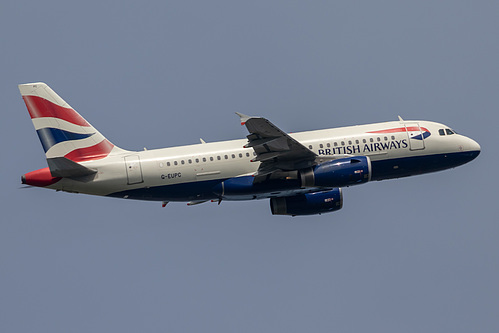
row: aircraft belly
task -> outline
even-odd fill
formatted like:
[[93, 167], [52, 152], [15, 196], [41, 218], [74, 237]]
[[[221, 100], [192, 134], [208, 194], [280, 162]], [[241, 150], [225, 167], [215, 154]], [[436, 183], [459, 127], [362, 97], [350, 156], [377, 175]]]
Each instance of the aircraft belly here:
[[223, 200], [234, 201], [250, 200], [259, 199], [266, 199], [276, 197], [283, 197], [292, 196], [300, 194], [308, 193], [327, 190], [323, 188], [298, 188], [298, 189], [278, 191], [260, 193], [256, 193], [252, 195], [228, 195], [224, 196]]
[[399, 178], [404, 177], [439, 171], [459, 166], [468, 162], [475, 158], [479, 154], [479, 150], [475, 152], [463, 152], [440, 154], [414, 156], [410, 157], [376, 160], [372, 160], [372, 180], [379, 180]]
[[[157, 186], [148, 188], [140, 188], [121, 191], [109, 194], [106, 196], [121, 198], [154, 201], [176, 201], [209, 200], [218, 199], [221, 195], [214, 192], [224, 180], [219, 178], [218, 180], [213, 180]], [[247, 191], [238, 193], [234, 192], [230, 194], [222, 194], [223, 200], [235, 200], [233, 201], [259, 199], [274, 197], [288, 196], [322, 190], [321, 188], [311, 188], [301, 189], [303, 188], [284, 189], [275, 188], [275, 189], [266, 191], [262, 190], [258, 190], [253, 193]]]

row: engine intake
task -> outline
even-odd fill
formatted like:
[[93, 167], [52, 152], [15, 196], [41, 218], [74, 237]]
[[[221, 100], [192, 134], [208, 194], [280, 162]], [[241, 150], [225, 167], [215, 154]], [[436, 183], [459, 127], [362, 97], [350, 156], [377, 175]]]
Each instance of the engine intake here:
[[355, 185], [367, 182], [371, 179], [371, 163], [369, 157], [363, 156], [356, 156], [358, 157], [344, 158], [322, 163], [314, 167], [306, 169], [300, 171], [301, 187], [307, 187], [323, 186], [326, 187], [341, 187]]
[[342, 208], [343, 202], [342, 192], [341, 188], [336, 188], [330, 191], [317, 192], [302, 194], [294, 196], [271, 198], [270, 201], [271, 211], [273, 215], [289, 215], [293, 216], [302, 215], [312, 215], [326, 213], [336, 211]]

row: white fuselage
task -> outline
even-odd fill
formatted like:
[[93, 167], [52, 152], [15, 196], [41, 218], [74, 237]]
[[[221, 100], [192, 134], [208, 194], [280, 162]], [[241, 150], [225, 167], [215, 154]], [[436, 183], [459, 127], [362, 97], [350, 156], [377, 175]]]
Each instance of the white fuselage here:
[[[251, 162], [254, 157], [253, 148], [242, 148], [248, 141], [243, 139], [200, 144], [134, 152], [121, 150], [105, 158], [81, 163], [87, 167], [98, 171], [91, 181], [74, 180], [67, 177], [48, 187], [65, 191], [137, 199], [171, 201], [183, 201], [216, 199], [219, 195], [210, 192], [210, 186], [225, 179], [256, 174], [260, 162]], [[401, 177], [446, 169], [465, 163], [477, 156], [481, 148], [475, 141], [459, 134], [439, 135], [439, 130], [449, 129], [446, 125], [425, 121], [389, 122], [303, 132], [288, 134], [294, 139], [317, 154], [319, 158], [325, 161], [344, 156], [368, 156], [372, 162], [373, 178], [377, 180]], [[418, 139], [411, 138], [421, 133], [408, 131], [395, 131], [409, 124], [419, 124], [422, 132], [428, 131], [429, 136]], [[283, 191], [280, 195], [289, 195], [290, 191]], [[254, 198], [269, 197], [267, 193]], [[227, 197], [223, 199], [239, 199]]]

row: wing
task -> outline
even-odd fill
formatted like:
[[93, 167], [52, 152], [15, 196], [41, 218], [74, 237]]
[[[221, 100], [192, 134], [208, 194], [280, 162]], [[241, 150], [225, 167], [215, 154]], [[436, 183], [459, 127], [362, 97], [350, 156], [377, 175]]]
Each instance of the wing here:
[[254, 149], [256, 156], [252, 161], [261, 163], [256, 176], [258, 178], [265, 177], [271, 174], [283, 171], [293, 171], [314, 165], [317, 155], [277, 127], [268, 120], [261, 117], [251, 117], [240, 113], [236, 113], [241, 119], [241, 125], [245, 125], [250, 133], [247, 137], [249, 142], [244, 147]]

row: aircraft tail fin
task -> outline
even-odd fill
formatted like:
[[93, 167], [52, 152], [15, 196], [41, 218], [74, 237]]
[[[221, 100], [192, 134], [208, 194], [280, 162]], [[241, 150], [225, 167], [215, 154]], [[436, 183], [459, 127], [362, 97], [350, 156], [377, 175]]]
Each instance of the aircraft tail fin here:
[[[45, 152], [47, 160], [58, 158], [64, 158], [70, 161], [77, 162], [100, 159], [104, 158], [112, 152], [123, 151], [115, 146], [100, 133], [45, 83], [39, 82], [18, 85], [20, 92], [29, 112], [34, 126]], [[58, 164], [65, 163], [67, 168], [68, 163], [62, 162], [64, 160], [59, 160]]]

